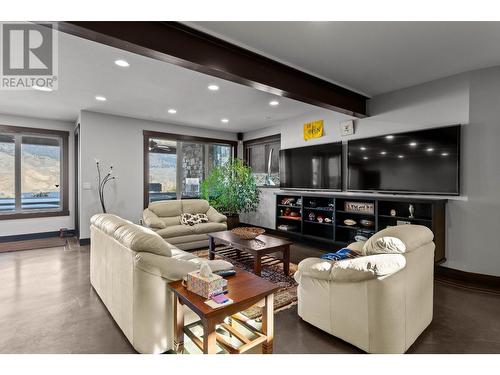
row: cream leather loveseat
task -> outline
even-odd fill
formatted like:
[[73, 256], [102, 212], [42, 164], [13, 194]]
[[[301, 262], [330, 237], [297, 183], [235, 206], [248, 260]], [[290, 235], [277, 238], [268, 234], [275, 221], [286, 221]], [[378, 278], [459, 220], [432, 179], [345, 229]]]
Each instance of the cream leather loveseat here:
[[[208, 247], [208, 238], [207, 233], [227, 230], [227, 217], [219, 213], [205, 200], [199, 199], [186, 199], [182, 200], [159, 201], [150, 203], [148, 207], [143, 213], [143, 220], [146, 225], [156, 232], [167, 241], [181, 249], [186, 250], [204, 247]], [[197, 224], [191, 226], [181, 224], [181, 216], [183, 213], [196, 214], [206, 214], [210, 222]]]
[[[160, 236], [151, 230], [134, 224], [117, 216], [109, 214], [99, 214], [91, 217], [91, 234], [90, 275], [91, 283], [94, 288], [118, 325], [135, 349], [141, 353], [162, 353], [172, 348], [173, 340], [173, 296], [167, 286], [169, 282], [183, 278], [187, 273], [198, 269], [203, 260], [181, 250], [163, 240]], [[213, 271], [233, 268], [230, 263], [220, 260], [208, 261]], [[187, 311], [187, 320], [195, 314]]]
[[302, 260], [294, 277], [298, 283], [298, 313], [301, 318], [315, 326], [370, 353], [404, 353], [431, 322], [433, 315], [433, 286], [434, 252], [433, 234], [427, 227], [415, 225], [403, 225], [385, 229], [375, 234], [365, 243], [358, 242], [350, 245], [351, 249], [366, 254], [367, 249], [372, 249], [379, 239], [386, 237], [395, 237], [401, 240], [406, 249], [404, 253], [380, 254], [333, 262], [315, 258]]

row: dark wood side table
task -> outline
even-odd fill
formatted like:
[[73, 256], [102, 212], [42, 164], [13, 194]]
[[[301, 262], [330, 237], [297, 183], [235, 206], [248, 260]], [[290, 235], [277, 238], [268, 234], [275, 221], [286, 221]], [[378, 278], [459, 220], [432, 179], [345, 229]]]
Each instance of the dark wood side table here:
[[[227, 297], [232, 299], [233, 303], [214, 309], [204, 303], [206, 299], [187, 290], [180, 280], [167, 284], [174, 294], [174, 348], [176, 352], [182, 353], [184, 346], [184, 334], [188, 335], [195, 345], [206, 354], [215, 354], [217, 344], [233, 355], [242, 353], [262, 343], [262, 350], [263, 354], [272, 353], [274, 330], [274, 304], [273, 293], [279, 289], [276, 285], [266, 280], [240, 269], [236, 269], [236, 275], [227, 277], [228, 285]], [[203, 328], [203, 340], [194, 335], [189, 328], [184, 326], [184, 314], [182, 305], [186, 305], [200, 317]], [[262, 313], [262, 328], [258, 330], [247, 322], [243, 315], [239, 313], [258, 303], [264, 299], [264, 305]], [[258, 337], [250, 340], [232, 325], [225, 323], [225, 318], [230, 316], [235, 321], [254, 333]], [[236, 347], [226, 340], [224, 336], [216, 332], [217, 325], [228, 332], [243, 345]]]
[[[230, 231], [208, 233], [209, 241], [209, 258], [213, 260], [216, 254], [224, 258], [234, 259], [242, 261], [249, 260], [253, 260], [254, 273], [260, 277], [262, 266], [283, 263], [284, 275], [289, 276], [290, 252], [290, 248], [291, 242], [283, 239], [260, 234], [255, 240], [246, 240], [242, 239]], [[215, 243], [216, 240], [229, 246], [229, 249], [216, 250]], [[276, 252], [282, 252], [282, 260], [269, 255]]]

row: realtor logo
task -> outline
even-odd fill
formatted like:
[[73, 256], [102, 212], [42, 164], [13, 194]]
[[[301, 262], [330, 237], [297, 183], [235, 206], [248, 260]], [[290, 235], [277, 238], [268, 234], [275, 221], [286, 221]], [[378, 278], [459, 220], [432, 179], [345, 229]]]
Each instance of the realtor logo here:
[[29, 23], [1, 23], [1, 47], [0, 70], [1, 74], [0, 89], [23, 90], [39, 89], [47, 91], [51, 91], [57, 88], [57, 32], [54, 24], [50, 23], [41, 23], [37, 24]]

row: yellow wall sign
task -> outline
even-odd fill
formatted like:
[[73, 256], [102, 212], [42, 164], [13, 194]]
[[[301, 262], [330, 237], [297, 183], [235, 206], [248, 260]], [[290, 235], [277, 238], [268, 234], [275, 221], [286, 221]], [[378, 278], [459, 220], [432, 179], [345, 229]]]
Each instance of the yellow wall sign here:
[[304, 124], [304, 140], [308, 140], [314, 138], [318, 138], [323, 136], [323, 120], [319, 120]]

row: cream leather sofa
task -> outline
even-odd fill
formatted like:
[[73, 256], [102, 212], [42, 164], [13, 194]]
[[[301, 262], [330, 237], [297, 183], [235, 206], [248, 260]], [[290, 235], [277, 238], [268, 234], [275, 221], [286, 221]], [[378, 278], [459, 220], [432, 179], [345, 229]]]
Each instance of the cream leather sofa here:
[[379, 239], [386, 236], [399, 238], [405, 244], [406, 252], [399, 254], [387, 254], [373, 255], [335, 262], [326, 261], [318, 258], [309, 258], [302, 261], [294, 277], [298, 283], [298, 313], [301, 318], [315, 326], [370, 353], [404, 353], [431, 322], [433, 315], [433, 286], [434, 252], [433, 234], [427, 227], [415, 225], [404, 225], [385, 229], [375, 234], [365, 243], [355, 243], [348, 246], [353, 250], [363, 253]]
[[[185, 250], [208, 247], [208, 238], [207, 233], [227, 230], [226, 217], [215, 210], [206, 200], [198, 199], [186, 199], [182, 200], [159, 201], [150, 203], [148, 207], [143, 213], [143, 220], [146, 225], [156, 232], [167, 241], [181, 249]], [[209, 223], [196, 224], [192, 226], [180, 224], [180, 220], [183, 213], [187, 213], [196, 214], [201, 213], [208, 215]]]
[[[180, 279], [190, 272], [198, 269], [203, 260], [183, 251], [168, 243], [152, 230], [132, 223], [117, 216], [109, 214], [98, 214], [91, 218], [90, 280], [92, 285], [118, 325], [135, 349], [141, 353], [161, 353], [173, 348], [173, 294], [166, 285], [170, 282]], [[213, 271], [233, 268], [227, 261], [215, 260], [208, 262]], [[187, 310], [186, 320], [194, 321], [195, 314]]]

